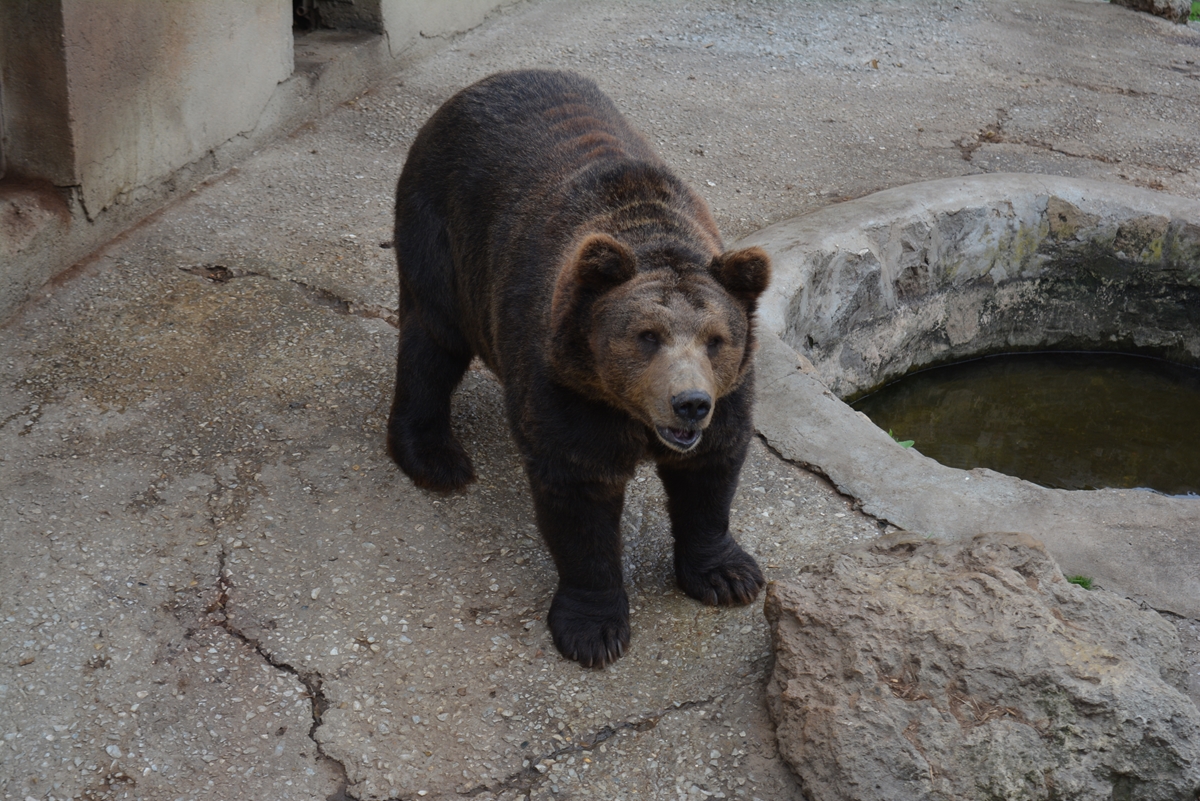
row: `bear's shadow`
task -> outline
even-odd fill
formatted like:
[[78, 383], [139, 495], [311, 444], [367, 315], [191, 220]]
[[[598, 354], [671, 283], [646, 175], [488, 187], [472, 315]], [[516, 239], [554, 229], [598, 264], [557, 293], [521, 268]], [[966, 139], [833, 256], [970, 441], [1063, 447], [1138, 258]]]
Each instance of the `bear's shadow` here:
[[[452, 428], [473, 462], [478, 479], [464, 491], [437, 496], [456, 523], [456, 536], [468, 547], [484, 544], [519, 549], [526, 560], [524, 567], [530, 571], [526, 584], [548, 599], [558, 583], [552, 561], [537, 532], [529, 486], [504, 413], [503, 389], [496, 377], [476, 359], [452, 397]], [[640, 465], [634, 479], [628, 483], [621, 525], [624, 546], [623, 563], [627, 588], [631, 594], [665, 595], [679, 592], [674, 579], [673, 550], [663, 488], [650, 462]]]

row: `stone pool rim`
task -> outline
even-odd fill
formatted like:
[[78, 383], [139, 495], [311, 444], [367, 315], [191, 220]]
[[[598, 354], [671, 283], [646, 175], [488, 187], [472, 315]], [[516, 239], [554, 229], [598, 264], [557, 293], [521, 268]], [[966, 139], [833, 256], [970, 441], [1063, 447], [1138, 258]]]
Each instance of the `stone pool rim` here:
[[962, 470], [946, 467], [912, 449], [901, 448], [888, 435], [832, 392], [809, 360], [785, 343], [789, 306], [812, 272], [811, 259], [821, 254], [879, 252], [878, 231], [928, 223], [941, 215], [964, 209], [1003, 209], [1038, 198], [1057, 197], [1113, 225], [1149, 215], [1200, 226], [1200, 202], [1119, 184], [1043, 175], [991, 174], [911, 184], [831, 206], [768, 227], [736, 243], [739, 248], [757, 244], [773, 255], [774, 281], [760, 304], [756, 426], [763, 439], [784, 458], [822, 473], [866, 513], [905, 529], [950, 540], [990, 531], [1020, 531], [1042, 540], [1066, 572], [1091, 576], [1098, 585], [1146, 602], [1155, 609], [1200, 619], [1200, 498], [1171, 497], [1140, 490], [1067, 491], [1049, 489], [986, 469]]

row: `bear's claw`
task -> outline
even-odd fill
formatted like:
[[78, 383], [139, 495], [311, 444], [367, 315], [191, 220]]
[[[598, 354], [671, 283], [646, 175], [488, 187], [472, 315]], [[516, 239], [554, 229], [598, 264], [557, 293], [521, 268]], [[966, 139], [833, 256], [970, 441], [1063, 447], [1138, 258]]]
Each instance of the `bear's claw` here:
[[688, 556], [681, 553], [676, 554], [676, 578], [681, 589], [690, 596], [708, 605], [743, 605], [753, 602], [766, 582], [756, 560], [743, 550], [731, 537], [718, 553]]
[[555, 646], [564, 657], [578, 662], [585, 667], [601, 668], [621, 657], [628, 646], [630, 639], [628, 600], [623, 589], [608, 592], [560, 588], [553, 599], [547, 619]]

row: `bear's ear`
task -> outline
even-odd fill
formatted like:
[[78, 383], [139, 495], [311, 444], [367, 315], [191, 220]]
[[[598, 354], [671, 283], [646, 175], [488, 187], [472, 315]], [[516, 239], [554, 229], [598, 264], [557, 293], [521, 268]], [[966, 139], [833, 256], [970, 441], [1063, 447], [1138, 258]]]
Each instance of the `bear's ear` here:
[[604, 234], [591, 234], [583, 240], [567, 270], [578, 285], [594, 290], [605, 290], [625, 282], [634, 276], [636, 269], [636, 263], [633, 255], [627, 247], [612, 237]]
[[710, 268], [711, 274], [723, 288], [749, 308], [753, 309], [758, 298], [767, 287], [771, 276], [770, 258], [761, 248], [751, 247], [735, 251], [729, 251], [714, 258]]
[[551, 322], [553, 335], [558, 339], [563, 333], [562, 326], [579, 325], [581, 321], [569, 322], [593, 299], [602, 293], [631, 279], [636, 272], [636, 263], [632, 252], [616, 239], [604, 234], [592, 234], [586, 237], [558, 275], [551, 303]]

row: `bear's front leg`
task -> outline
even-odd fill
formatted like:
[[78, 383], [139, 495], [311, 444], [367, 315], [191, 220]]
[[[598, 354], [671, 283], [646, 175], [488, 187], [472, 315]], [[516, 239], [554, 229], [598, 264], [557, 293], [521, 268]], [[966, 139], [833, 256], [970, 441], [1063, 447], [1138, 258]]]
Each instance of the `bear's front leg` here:
[[565, 657], [579, 662], [586, 667], [603, 667], [621, 656], [629, 644], [630, 634], [628, 599], [623, 585], [619, 523], [623, 504], [624, 484], [539, 479], [531, 469], [530, 481], [538, 526], [558, 569], [559, 585], [551, 605], [547, 620], [556, 647]]
[[711, 605], [747, 604], [753, 601], [766, 582], [755, 559], [738, 545], [729, 532], [729, 514], [742, 462], [738, 459], [734, 461], [707, 461], [693, 468], [660, 464], [657, 470], [666, 492], [674, 542], [675, 575], [681, 589], [691, 597]]

